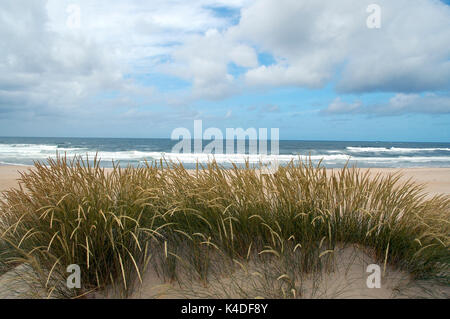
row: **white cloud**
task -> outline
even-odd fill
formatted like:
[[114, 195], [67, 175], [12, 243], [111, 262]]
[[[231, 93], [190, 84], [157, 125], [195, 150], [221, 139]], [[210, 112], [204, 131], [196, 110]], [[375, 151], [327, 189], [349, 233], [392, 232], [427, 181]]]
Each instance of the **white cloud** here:
[[326, 111], [327, 113], [332, 114], [347, 114], [355, 111], [360, 109], [362, 105], [363, 104], [359, 101], [355, 101], [357, 102], [350, 103], [343, 101], [342, 100], [342, 99], [338, 97], [330, 104]]
[[[242, 0], [226, 1], [193, 0], [188, 2], [180, 0], [158, 0], [145, 2], [137, 0], [122, 1], [54, 0], [3, 0], [0, 7], [0, 113], [9, 113], [20, 110], [40, 113], [45, 109], [51, 109], [55, 112], [78, 108], [103, 105], [104, 101], [88, 102], [93, 99], [114, 93], [115, 99], [113, 105], [117, 105], [120, 101], [129, 106], [135, 105], [137, 100], [145, 99], [148, 103], [157, 100], [169, 103], [171, 98], [161, 94], [156, 94], [155, 89], [136, 84], [134, 80], [138, 75], [157, 72], [157, 67], [162, 57], [170, 57], [175, 47], [187, 39], [212, 28], [225, 28], [230, 24], [227, 19], [219, 16], [211, 9], [222, 5], [237, 8], [243, 4]], [[214, 78], [221, 67], [210, 63], [206, 61], [197, 61], [193, 65], [203, 72], [194, 85], [202, 88], [202, 81]], [[246, 46], [241, 46], [230, 54], [237, 63], [253, 66], [251, 52]], [[80, 8], [80, 28], [74, 28], [67, 23], [70, 14], [67, 10], [70, 4]], [[223, 81], [228, 81], [225, 75], [211, 92], [221, 88]]]
[[[155, 0], [151, 1], [69, 0], [2, 0], [0, 13], [0, 112], [5, 113], [17, 110], [68, 110], [96, 105], [91, 100], [116, 92], [115, 105], [133, 105], [157, 101], [166, 104], [199, 99], [221, 99], [252, 88], [290, 86], [309, 88], [320, 88], [332, 82], [342, 92], [361, 92], [386, 91], [406, 94], [450, 89], [450, 7], [434, 0], [416, 0], [413, 4], [407, 0], [377, 0], [382, 9], [382, 29], [371, 30], [366, 27], [367, 7], [373, 0], [260, 0], [256, 1], [244, 0]], [[137, 83], [137, 76], [159, 72], [178, 77], [191, 83], [192, 88], [173, 94], [166, 94]], [[70, 3], [80, 6], [80, 29], [68, 28], [66, 8]], [[233, 25], [234, 20], [220, 13], [221, 6], [241, 11], [241, 19], [237, 25]], [[276, 63], [270, 66], [260, 65], [257, 53], [268, 53], [274, 57]], [[235, 75], [229, 68], [231, 62], [245, 70]]]
[[397, 94], [391, 98], [387, 103], [376, 103], [368, 105], [364, 105], [359, 100], [352, 103], [342, 101], [340, 98], [336, 98], [325, 110], [322, 110], [322, 114], [327, 115], [341, 115], [356, 114], [382, 116], [388, 116], [408, 114], [418, 114], [422, 113], [431, 114], [450, 114], [450, 95], [440, 95], [428, 93], [424, 95], [414, 94]]
[[[260, 65], [255, 67], [250, 64], [246, 65], [249, 69], [245, 76], [245, 84], [251, 87], [268, 87], [291, 86], [310, 88], [321, 88], [332, 81], [336, 81], [336, 88], [342, 92], [368, 92], [381, 91], [409, 93], [436, 90], [449, 90], [450, 84], [450, 7], [438, 1], [428, 0], [418, 0], [413, 3], [407, 0], [378, 0], [382, 10], [382, 29], [367, 29], [366, 21], [369, 15], [366, 10], [373, 0], [342, 0], [338, 1], [312, 0], [258, 0], [242, 9], [240, 23], [225, 30], [220, 36], [220, 45], [215, 41], [208, 41], [209, 35], [188, 42], [185, 47], [180, 48], [175, 60], [183, 60], [183, 65], [190, 65], [190, 59], [200, 59], [222, 65], [222, 70], [231, 59], [230, 56], [219, 54], [223, 51], [228, 52], [241, 43], [251, 46], [261, 52], [272, 54], [276, 60], [275, 64], [270, 66]], [[202, 77], [191, 67], [187, 72], [197, 80]], [[224, 85], [229, 79], [222, 75], [216, 82], [222, 80]], [[203, 51], [216, 52], [216, 54], [204, 55]], [[186, 47], [193, 47], [190, 53], [186, 52]]]
[[248, 68], [253, 68], [258, 66], [258, 58], [256, 53], [254, 49], [246, 45], [240, 44], [232, 48], [229, 54], [230, 60], [236, 64], [236, 65]]
[[109, 53], [100, 45], [88, 39], [71, 34], [63, 35], [49, 28], [49, 21], [45, 5], [45, 1], [37, 0], [25, 5], [20, 1], [11, 1], [7, 0], [2, 2], [0, 10], [0, 36], [2, 40], [0, 46], [0, 109], [13, 111], [18, 103], [24, 111], [38, 111], [52, 108], [56, 111], [76, 107], [86, 98], [108, 89], [121, 89], [128, 83], [122, 79], [121, 71]]
[[193, 87], [192, 95], [196, 98], [208, 98], [212, 99], [221, 98], [237, 92], [236, 80], [229, 72], [228, 65], [232, 62], [241, 67], [254, 67], [258, 65], [257, 55], [254, 49], [247, 45], [232, 42], [227, 35], [215, 29], [209, 29], [202, 35], [193, 36], [181, 47], [173, 53], [174, 62], [168, 63], [159, 69], [190, 81], [192, 81]]

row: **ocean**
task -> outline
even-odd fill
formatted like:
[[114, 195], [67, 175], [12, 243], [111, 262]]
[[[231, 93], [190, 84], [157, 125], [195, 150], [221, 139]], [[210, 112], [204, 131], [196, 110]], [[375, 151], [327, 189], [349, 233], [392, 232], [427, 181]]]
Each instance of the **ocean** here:
[[[46, 138], [0, 137], [0, 165], [32, 165], [34, 160], [44, 162], [50, 157], [55, 158], [57, 153], [64, 155], [70, 158], [76, 155], [87, 156], [91, 159], [97, 154], [101, 161], [103, 167], [111, 167], [114, 160], [119, 162], [121, 166], [131, 165], [136, 166], [146, 161], [165, 159], [183, 163], [188, 168], [195, 167], [197, 162], [204, 163], [211, 159], [213, 155], [188, 153], [172, 153], [172, 147], [179, 141], [173, 141], [169, 139], [141, 139], [125, 138], [121, 139], [105, 138]], [[276, 157], [281, 165], [292, 160], [305, 159], [310, 156], [315, 163], [321, 160], [326, 167], [342, 167], [347, 163], [361, 167], [394, 167], [398, 168], [415, 167], [450, 167], [450, 143], [380, 142], [298, 141], [279, 141], [279, 154], [270, 158]], [[257, 155], [238, 154], [235, 150], [234, 154], [218, 154], [214, 155], [215, 160], [226, 167], [232, 162], [241, 165], [247, 161], [252, 164], [257, 163], [262, 159]], [[211, 141], [203, 141], [205, 147]]]

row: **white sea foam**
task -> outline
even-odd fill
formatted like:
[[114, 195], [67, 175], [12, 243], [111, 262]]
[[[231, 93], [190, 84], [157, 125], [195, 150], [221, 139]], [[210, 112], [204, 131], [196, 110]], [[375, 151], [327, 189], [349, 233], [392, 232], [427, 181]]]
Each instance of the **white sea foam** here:
[[[259, 155], [231, 154], [203, 154], [179, 153], [149, 152], [133, 150], [127, 151], [101, 151], [97, 152], [84, 148], [59, 147], [55, 145], [35, 144], [0, 144], [0, 164], [30, 164], [33, 160], [44, 161], [50, 157], [55, 159], [57, 152], [70, 158], [78, 155], [92, 159], [96, 156], [104, 162], [118, 161], [127, 162], [140, 162], [164, 159], [168, 161], [180, 162], [185, 164], [206, 163], [214, 159], [219, 163], [232, 163], [241, 164], [247, 162], [253, 164], [257, 163], [277, 160], [281, 164], [296, 160], [309, 158], [309, 153], [301, 156], [297, 155], [270, 155], [263, 158]], [[338, 151], [325, 151], [324, 154], [316, 154], [310, 156], [311, 160], [316, 161], [323, 160], [324, 164], [333, 165], [343, 165], [348, 161], [362, 163], [366, 163], [372, 165], [386, 165], [390, 166], [402, 163], [407, 165], [422, 164], [444, 163], [450, 165], [450, 156], [410, 156], [402, 155], [412, 151], [425, 150], [450, 150], [450, 149], [398, 149], [376, 148], [353, 148], [349, 147], [347, 150], [354, 153], [375, 152], [385, 152], [390, 155], [389, 152], [398, 152], [400, 156], [393, 157], [381, 156], [351, 156]]]
[[356, 153], [364, 153], [368, 152], [373, 153], [410, 153], [427, 152], [446, 151], [450, 152], [450, 148], [400, 148], [394, 147], [390, 148], [376, 147], [348, 147], [346, 148], [349, 152]]

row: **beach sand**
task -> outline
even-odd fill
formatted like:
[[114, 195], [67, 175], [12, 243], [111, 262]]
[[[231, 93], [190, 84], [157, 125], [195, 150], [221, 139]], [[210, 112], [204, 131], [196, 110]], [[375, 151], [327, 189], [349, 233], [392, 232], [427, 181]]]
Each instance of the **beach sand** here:
[[20, 171], [22, 172], [27, 171], [28, 167], [18, 166], [0, 166], [0, 192], [17, 186], [18, 184], [17, 180], [20, 178], [19, 170]]

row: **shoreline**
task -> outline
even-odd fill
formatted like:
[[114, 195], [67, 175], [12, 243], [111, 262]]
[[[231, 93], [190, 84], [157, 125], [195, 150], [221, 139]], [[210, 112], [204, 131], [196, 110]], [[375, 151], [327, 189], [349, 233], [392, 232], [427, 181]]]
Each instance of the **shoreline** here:
[[[436, 195], [443, 194], [450, 195], [450, 168], [439, 168], [431, 167], [429, 168], [359, 168], [363, 172], [369, 170], [374, 175], [379, 173], [384, 174], [391, 174], [399, 172], [403, 175], [400, 180], [405, 182], [410, 178], [419, 184], [425, 184], [425, 191], [429, 193], [429, 195]], [[0, 193], [18, 185], [18, 178], [20, 178], [19, 172], [23, 172], [34, 167], [32, 166], [22, 166], [0, 165]], [[330, 168], [328, 171], [339, 170], [335, 168]]]

